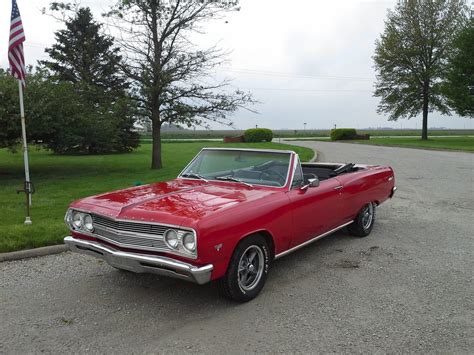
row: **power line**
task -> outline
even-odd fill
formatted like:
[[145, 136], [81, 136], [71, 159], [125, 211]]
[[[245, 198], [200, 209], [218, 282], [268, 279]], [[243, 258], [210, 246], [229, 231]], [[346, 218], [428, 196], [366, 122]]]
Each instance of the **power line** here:
[[245, 90], [250, 90], [275, 91], [279, 91], [300, 92], [311, 92], [332, 93], [351, 92], [358, 93], [370, 93], [373, 91], [371, 90], [366, 90], [344, 89], [302, 89], [282, 88], [245, 88]]
[[307, 75], [295, 73], [282, 72], [270, 71], [258, 70], [241, 68], [229, 69], [224, 69], [221, 71], [240, 73], [240, 74], [257, 75], [279, 77], [291, 77], [309, 79], [329, 79], [336, 80], [359, 81], [373, 81], [375, 78], [365, 77], [338, 76], [330, 75]]

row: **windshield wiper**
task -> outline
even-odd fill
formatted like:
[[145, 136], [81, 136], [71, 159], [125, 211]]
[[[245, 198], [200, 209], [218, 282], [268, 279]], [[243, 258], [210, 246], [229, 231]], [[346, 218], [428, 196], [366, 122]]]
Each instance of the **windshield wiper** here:
[[208, 180], [201, 175], [196, 173], [192, 173], [193, 172], [189, 173], [185, 173], [180, 176], [185, 177], [197, 178], [202, 180], [206, 182], [210, 182]]
[[229, 181], [238, 182], [250, 187], [253, 187], [253, 185], [249, 183], [243, 181], [239, 179], [235, 178], [231, 176], [217, 176], [214, 178], [218, 180]]

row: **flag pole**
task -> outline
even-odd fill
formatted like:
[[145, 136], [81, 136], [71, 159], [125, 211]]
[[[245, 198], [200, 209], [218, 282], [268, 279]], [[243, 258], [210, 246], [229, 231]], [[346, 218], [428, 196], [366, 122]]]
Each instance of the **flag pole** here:
[[25, 183], [24, 190], [26, 197], [26, 217], [24, 223], [26, 225], [33, 224], [30, 217], [31, 195], [31, 185], [29, 171], [28, 150], [27, 146], [26, 131], [25, 116], [24, 112], [23, 91], [23, 86], [21, 80], [18, 80], [19, 88], [20, 107], [21, 121], [22, 132], [23, 148], [24, 161], [25, 175]]

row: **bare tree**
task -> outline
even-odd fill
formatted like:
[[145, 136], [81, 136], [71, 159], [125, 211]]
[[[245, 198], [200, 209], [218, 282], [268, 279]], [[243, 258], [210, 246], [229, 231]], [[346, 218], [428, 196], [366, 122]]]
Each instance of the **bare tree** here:
[[116, 36], [123, 50], [125, 59], [122, 65], [122, 70], [131, 81], [144, 115], [152, 121], [153, 150], [152, 155], [152, 168], [162, 168], [161, 143], [161, 127], [163, 123], [206, 126], [212, 121], [227, 124], [232, 124], [227, 115], [239, 108], [254, 102], [251, 95], [238, 90], [229, 91], [229, 80], [217, 81], [211, 77], [212, 71], [225, 60], [226, 53], [215, 47], [200, 50], [190, 39], [192, 35], [202, 33], [202, 24], [210, 20], [221, 18], [226, 12], [238, 10], [238, 1], [207, 0], [120, 0], [106, 15], [110, 21], [109, 26], [117, 31]]

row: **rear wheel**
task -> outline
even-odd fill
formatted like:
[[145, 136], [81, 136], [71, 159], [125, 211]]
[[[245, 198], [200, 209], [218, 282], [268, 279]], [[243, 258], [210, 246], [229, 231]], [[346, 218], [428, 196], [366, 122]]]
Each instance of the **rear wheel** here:
[[375, 220], [375, 211], [376, 203], [371, 202], [366, 205], [361, 210], [352, 224], [348, 227], [350, 234], [360, 237], [365, 237], [369, 235], [372, 231]]
[[239, 302], [246, 302], [251, 300], [259, 294], [265, 283], [269, 269], [270, 257], [269, 246], [263, 237], [259, 235], [252, 235], [241, 241], [235, 249], [230, 261], [226, 275], [219, 280], [221, 293], [226, 297]]

